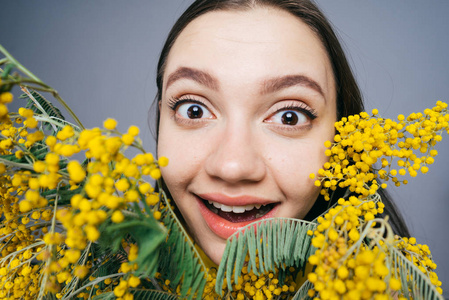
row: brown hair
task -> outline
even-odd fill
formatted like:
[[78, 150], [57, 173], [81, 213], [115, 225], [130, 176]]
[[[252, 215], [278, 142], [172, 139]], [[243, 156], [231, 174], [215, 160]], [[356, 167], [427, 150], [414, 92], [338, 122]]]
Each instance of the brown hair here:
[[[353, 74], [341, 45], [332, 27], [327, 19], [314, 2], [310, 0], [197, 0], [182, 14], [172, 28], [161, 52], [157, 68], [157, 76], [156, 81], [158, 90], [155, 101], [154, 106], [156, 110], [156, 141], [158, 140], [159, 122], [160, 115], [158, 103], [162, 98], [163, 79], [167, 58], [171, 49], [177, 38], [186, 26], [197, 17], [209, 12], [227, 10], [247, 10], [262, 6], [267, 6], [286, 11], [295, 16], [308, 25], [311, 30], [318, 36], [327, 52], [332, 66], [334, 78], [336, 86], [337, 114], [337, 119], [351, 115], [360, 113], [363, 109], [363, 103], [361, 94]], [[385, 205], [385, 214], [390, 216], [390, 222], [394, 230], [402, 236], [410, 236], [405, 223], [388, 195], [382, 189], [380, 193]], [[313, 208], [309, 213], [307, 218], [312, 218], [322, 213], [329, 203], [325, 203], [321, 196], [316, 202]]]

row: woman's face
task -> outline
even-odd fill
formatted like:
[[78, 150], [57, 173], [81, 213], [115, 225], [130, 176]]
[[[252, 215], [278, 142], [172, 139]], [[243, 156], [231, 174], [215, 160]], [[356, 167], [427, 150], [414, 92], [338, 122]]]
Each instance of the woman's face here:
[[326, 161], [324, 142], [333, 138], [336, 115], [336, 90], [331, 66], [325, 50], [317, 36], [301, 21], [287, 12], [267, 7], [244, 11], [220, 11], [208, 13], [197, 18], [185, 28], [175, 42], [167, 59], [160, 110], [158, 154], [169, 158], [169, 165], [162, 169], [162, 175], [195, 240], [215, 263], [219, 263], [228, 237], [238, 229], [254, 221], [271, 217], [304, 218], [320, 193], [309, 174], [317, 171]]

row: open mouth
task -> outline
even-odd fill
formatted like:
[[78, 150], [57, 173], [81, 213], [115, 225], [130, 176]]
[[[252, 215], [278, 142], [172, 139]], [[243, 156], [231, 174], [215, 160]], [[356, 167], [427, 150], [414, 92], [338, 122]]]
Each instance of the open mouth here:
[[274, 208], [276, 204], [273, 203], [265, 205], [256, 205], [232, 206], [225, 205], [217, 202], [209, 201], [202, 199], [203, 202], [208, 209], [213, 213], [230, 222], [235, 223], [254, 221], [264, 216], [270, 212]]
[[[247, 226], [256, 221], [275, 217], [278, 213], [281, 202], [270, 202], [269, 200], [259, 199], [248, 196], [243, 196], [235, 198], [231, 198], [218, 194], [207, 194], [204, 198], [197, 195], [195, 195], [198, 205], [199, 210], [204, 220], [211, 231], [215, 234], [223, 239], [227, 239], [237, 231]], [[224, 202], [228, 203], [228, 205], [222, 204]], [[241, 204], [243, 205], [230, 205], [233, 204]], [[264, 205], [260, 203], [267, 203]]]

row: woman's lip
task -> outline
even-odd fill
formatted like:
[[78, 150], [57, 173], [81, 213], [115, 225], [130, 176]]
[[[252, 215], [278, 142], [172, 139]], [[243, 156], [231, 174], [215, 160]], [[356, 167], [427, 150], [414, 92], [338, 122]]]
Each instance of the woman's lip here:
[[276, 202], [262, 198], [245, 195], [234, 197], [232, 197], [217, 193], [206, 193], [204, 194], [197, 194], [196, 196], [202, 199], [207, 201], [211, 201], [215, 202], [229, 206], [235, 206], [256, 205], [267, 205]]
[[278, 208], [278, 205], [274, 206], [274, 208], [262, 217], [251, 221], [235, 223], [229, 221], [222, 218], [208, 209], [201, 198], [197, 196], [196, 197], [200, 212], [203, 218], [212, 232], [213, 232], [218, 236], [224, 239], [227, 239], [233, 234], [240, 229], [254, 222], [269, 218], [273, 218]]

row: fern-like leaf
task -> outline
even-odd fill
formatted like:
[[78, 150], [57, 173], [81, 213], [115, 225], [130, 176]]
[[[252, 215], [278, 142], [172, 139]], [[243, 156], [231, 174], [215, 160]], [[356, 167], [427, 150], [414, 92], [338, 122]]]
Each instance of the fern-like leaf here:
[[145, 300], [178, 300], [179, 298], [178, 296], [173, 294], [161, 291], [153, 290], [147, 290], [133, 289], [129, 291], [134, 295], [134, 299]]
[[[119, 268], [121, 264], [126, 260], [126, 253], [123, 251], [119, 251], [113, 254], [110, 248], [101, 247], [95, 243], [92, 247], [91, 252], [92, 260], [97, 263], [92, 268], [93, 272], [90, 275], [96, 278], [100, 278], [111, 274], [115, 274], [119, 273]], [[101, 282], [99, 284], [101, 288], [105, 283]]]
[[19, 98], [26, 99], [27, 103], [26, 107], [32, 109], [36, 114], [44, 117], [47, 121], [41, 119], [44, 129], [52, 132], [52, 134], [56, 134], [63, 126], [67, 125], [71, 125], [74, 129], [78, 129], [77, 127], [70, 123], [66, 121], [61, 111], [39, 93], [33, 90], [27, 89], [29, 88], [21, 87], [24, 92]]
[[[216, 292], [221, 294], [223, 286], [223, 281], [226, 275], [228, 289], [232, 291], [232, 274], [236, 283], [239, 277], [242, 273], [246, 255], [249, 255], [248, 267], [248, 272], [252, 271], [256, 274], [274, 271], [276, 267], [283, 270], [291, 266], [295, 267], [304, 271], [308, 257], [313, 254], [315, 250], [311, 244], [311, 237], [306, 233], [310, 230], [314, 230], [316, 226], [315, 223], [302, 220], [287, 218], [275, 218], [271, 219], [266, 219], [249, 225], [241, 229], [232, 235], [228, 240], [217, 274]], [[256, 265], [256, 257], [260, 262]]]
[[443, 296], [439, 293], [431, 282], [428, 276], [421, 271], [416, 265], [405, 257], [400, 250], [392, 246], [389, 249], [391, 254], [392, 266], [399, 272], [403, 295], [409, 299], [420, 300], [444, 300]]
[[91, 299], [98, 300], [111, 300], [116, 299], [116, 297], [113, 292], [108, 292], [106, 293], [102, 293], [99, 295], [97, 295]]
[[126, 215], [127, 221], [121, 223], [115, 224], [111, 221], [103, 223], [101, 228], [102, 236], [100, 237], [99, 244], [103, 247], [115, 253], [121, 248], [121, 241], [129, 234], [136, 241], [139, 248], [139, 252], [138, 257], [135, 261], [139, 267], [138, 271], [141, 275], [151, 277], [155, 274], [160, 251], [160, 247], [166, 236], [166, 230], [156, 221], [152, 215], [144, 217], [137, 215], [130, 215]]
[[59, 119], [65, 120], [65, 119], [60, 110], [56, 107], [49, 101], [46, 99], [39, 93], [35, 91], [24, 88], [23, 90], [25, 93], [18, 97], [22, 99], [27, 99], [27, 107], [31, 109], [38, 114], [45, 114], [51, 117], [55, 117]]
[[[143, 300], [178, 300], [179, 298], [178, 296], [171, 293], [163, 292], [165, 291], [152, 290], [134, 289], [130, 289], [130, 292], [134, 295], [134, 299]], [[109, 300], [116, 299], [116, 297], [113, 292], [107, 292], [94, 297], [93, 299], [96, 300]]]
[[306, 300], [313, 299], [308, 296], [308, 291], [313, 288], [313, 284], [306, 280], [302, 285], [298, 291], [297, 291], [292, 299], [293, 300]]
[[180, 297], [189, 299], [198, 298], [202, 295], [206, 281], [206, 268], [195, 246], [179, 220], [176, 214], [172, 209], [170, 204], [163, 191], [161, 195], [166, 205], [162, 211], [163, 217], [163, 221], [169, 233], [166, 241], [161, 248], [161, 253], [165, 254], [160, 256], [159, 271], [162, 275], [162, 278], [170, 280], [170, 289], [175, 291], [180, 284]]

